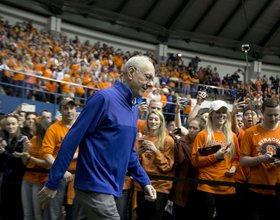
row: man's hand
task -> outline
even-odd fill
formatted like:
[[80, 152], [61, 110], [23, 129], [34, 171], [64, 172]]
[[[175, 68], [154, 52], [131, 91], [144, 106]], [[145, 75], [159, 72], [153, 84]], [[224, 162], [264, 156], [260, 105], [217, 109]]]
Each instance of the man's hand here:
[[67, 171], [66, 171], [63, 177], [64, 180], [68, 183], [73, 181], [73, 177], [71, 173]]
[[50, 202], [55, 196], [57, 192], [57, 190], [54, 190], [49, 188], [45, 186], [44, 186], [41, 191], [36, 195], [38, 195], [38, 199], [40, 203], [46, 204]]
[[141, 117], [143, 113], [147, 111], [148, 107], [146, 102], [141, 102], [138, 106], [138, 116]]
[[259, 156], [261, 160], [262, 163], [266, 164], [270, 164], [274, 162], [275, 162], [275, 158], [272, 157], [273, 154], [271, 152], [267, 152], [263, 155]]
[[232, 110], [232, 115], [234, 115], [238, 113], [238, 111], [243, 109], [245, 105], [245, 101], [240, 101], [240, 102], [238, 101], [242, 98], [241, 97], [236, 100], [235, 98], [233, 105]]
[[153, 202], [157, 199], [157, 195], [156, 191], [152, 185], [147, 185], [144, 187], [145, 199], [148, 201]]

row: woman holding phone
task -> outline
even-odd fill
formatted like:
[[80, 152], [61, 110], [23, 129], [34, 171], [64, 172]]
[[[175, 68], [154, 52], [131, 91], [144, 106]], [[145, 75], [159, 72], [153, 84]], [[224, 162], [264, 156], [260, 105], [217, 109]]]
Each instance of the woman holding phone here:
[[[198, 179], [205, 180], [234, 182], [234, 174], [238, 168], [239, 154], [239, 147], [237, 137], [231, 130], [231, 118], [226, 102], [217, 99], [216, 101], [212, 102], [209, 109], [209, 116], [206, 130], [201, 131], [197, 136], [194, 142], [191, 160], [192, 165], [197, 168], [198, 175]], [[197, 204], [200, 210], [197, 214], [197, 218], [206, 220], [213, 219], [213, 215], [216, 207], [217, 218], [222, 219], [233, 219], [234, 213], [234, 207], [235, 187], [210, 185], [204, 184], [199, 184], [197, 188], [197, 196], [199, 199], [199, 204]], [[209, 147], [207, 149], [220, 144], [220, 149], [213, 153], [206, 156], [199, 153], [199, 149], [202, 148]]]
[[[170, 136], [166, 135], [165, 128], [165, 122], [163, 114], [160, 111], [153, 110], [148, 113], [146, 128], [149, 134], [140, 138], [143, 140], [136, 141], [135, 148], [139, 155], [140, 163], [147, 174], [154, 175], [170, 176], [174, 176], [174, 171], [173, 167], [174, 163], [174, 140]], [[151, 202], [145, 200], [143, 191], [138, 182], [134, 181], [134, 190], [137, 191], [137, 212], [138, 220], [161, 220], [163, 216], [164, 211], [172, 186], [172, 181], [160, 180], [151, 180], [151, 183], [157, 192], [157, 201]]]
[[23, 213], [21, 199], [21, 188], [22, 178], [24, 174], [25, 166], [21, 159], [14, 156], [13, 153], [16, 152], [22, 153], [24, 149], [28, 147], [29, 141], [25, 141], [24, 137], [21, 133], [20, 127], [19, 126], [18, 115], [10, 114], [5, 116], [3, 123], [4, 135], [3, 139], [0, 144], [0, 166], [3, 166], [3, 176], [1, 189], [2, 213], [2, 220], [11, 219], [17, 219], [19, 220], [23, 218]]

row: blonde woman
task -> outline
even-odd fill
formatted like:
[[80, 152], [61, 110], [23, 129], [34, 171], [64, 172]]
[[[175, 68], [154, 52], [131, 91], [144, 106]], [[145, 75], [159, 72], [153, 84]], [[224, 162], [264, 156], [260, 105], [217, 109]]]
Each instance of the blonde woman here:
[[[136, 142], [135, 148], [139, 155], [140, 163], [147, 174], [169, 176], [173, 176], [175, 175], [173, 167], [174, 163], [174, 140], [170, 136], [166, 135], [165, 128], [165, 122], [163, 114], [161, 112], [154, 110], [149, 112], [147, 119], [146, 129], [149, 134], [147, 136], [141, 137], [142, 140]], [[134, 188], [137, 192], [137, 212], [138, 220], [142, 220], [143, 219], [147, 220], [151, 219], [156, 220], [156, 219], [161, 220], [163, 215], [164, 211], [170, 192], [172, 185], [172, 181], [158, 180], [150, 180], [157, 193], [157, 200], [154, 202], [150, 202], [144, 199], [144, 195], [140, 186], [138, 182], [134, 181]]]
[[[194, 167], [197, 167], [198, 179], [206, 180], [219, 181], [234, 182], [234, 178], [233, 176], [238, 167], [239, 153], [239, 147], [237, 137], [231, 130], [231, 117], [227, 105], [224, 101], [217, 100], [212, 102], [209, 109], [209, 115], [206, 130], [201, 131], [197, 136], [194, 142], [192, 153], [191, 162]], [[198, 213], [198, 219], [205, 219], [203, 220], [213, 219], [214, 210], [216, 209], [218, 219], [232, 219], [234, 212], [234, 206], [235, 188], [227, 186], [220, 186], [203, 184], [199, 184], [197, 188], [197, 194], [199, 203], [198, 205], [201, 211]], [[221, 145], [221, 148], [215, 153], [205, 156], [200, 155], [199, 148], [213, 146], [215, 145]]]

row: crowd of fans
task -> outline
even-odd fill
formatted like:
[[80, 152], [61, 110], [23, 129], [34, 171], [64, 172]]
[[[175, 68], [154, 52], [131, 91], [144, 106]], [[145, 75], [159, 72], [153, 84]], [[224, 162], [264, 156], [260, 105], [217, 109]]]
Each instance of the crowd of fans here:
[[[82, 98], [87, 97], [99, 89], [107, 88], [113, 85], [116, 79], [122, 80], [122, 72], [123, 66], [130, 57], [143, 53], [137, 51], [131, 52], [124, 52], [120, 49], [115, 50], [115, 48], [99, 42], [92, 45], [88, 41], [81, 43], [78, 36], [73, 39], [67, 37], [62, 31], [59, 37], [55, 37], [51, 34], [43, 29], [39, 31], [34, 28], [31, 23], [22, 22], [11, 25], [6, 21], [1, 20], [0, 27], [0, 68], [13, 70], [30, 74], [29, 76], [25, 76], [21, 73], [0, 69], [1, 82], [15, 85], [15, 87], [7, 85], [2, 85], [7, 95], [16, 96], [54, 103], [54, 92], [67, 96]], [[255, 83], [252, 82], [243, 84], [244, 73], [240, 68], [234, 74], [228, 74], [221, 79], [216, 67], [212, 68], [209, 64], [206, 68], [199, 67], [200, 58], [195, 56], [190, 63], [186, 64], [182, 61], [181, 54], [171, 55], [167, 58], [163, 56], [160, 61], [157, 61], [152, 53], [148, 52], [144, 54], [150, 57], [153, 61], [156, 67], [156, 76], [154, 79], [154, 88], [150, 88], [147, 92], [146, 97], [162, 97], [167, 98], [171, 90], [185, 95], [190, 94], [191, 98], [195, 98], [198, 90], [204, 85], [208, 86], [208, 94], [217, 96], [221, 99], [230, 98], [233, 100], [238, 92], [249, 93], [249, 84], [251, 88], [251, 94], [255, 96], [259, 93], [262, 98], [278, 95], [279, 78], [271, 79], [271, 87], [269, 86], [268, 81], [265, 76], [260, 80]], [[36, 75], [76, 84], [77, 85], [70, 85], [66, 83], [59, 83], [34, 77], [31, 75]], [[17, 86], [25, 86], [24, 90]], [[45, 93], [42, 91], [47, 91], [51, 93]], [[164, 91], [160, 94], [161, 88]], [[87, 86], [86, 90], [83, 86]]]
[[[197, 178], [197, 171], [191, 164], [200, 168], [204, 166], [201, 155], [195, 160], [200, 143], [205, 142], [207, 133], [217, 131], [215, 138], [222, 141], [234, 142], [234, 147], [228, 150], [228, 156], [219, 151], [216, 159], [227, 159], [219, 163], [223, 169], [228, 168], [226, 175], [233, 183], [235, 170], [228, 165], [232, 162], [237, 168], [239, 157], [237, 149], [239, 144], [236, 136], [231, 133], [230, 123], [231, 117], [225, 102], [215, 102], [210, 109], [211, 117], [209, 126], [204, 130], [207, 123], [208, 112], [198, 113], [199, 107], [204, 100], [199, 98], [201, 89], [206, 85], [209, 95], [217, 95], [221, 99], [227, 97], [240, 100], [245, 108], [251, 103], [256, 107], [256, 114], [265, 100], [272, 98], [278, 98], [279, 76], [270, 79], [272, 86], [269, 85], [266, 76], [258, 77], [257, 81], [243, 84], [241, 79], [243, 74], [242, 70], [238, 70], [232, 75], [228, 74], [221, 81], [217, 69], [210, 66], [203, 68], [197, 66], [201, 58], [195, 57], [187, 66], [183, 63], [180, 54], [170, 56], [167, 60], [163, 57], [158, 63], [151, 53], [144, 54], [153, 60], [157, 70], [153, 88], [149, 88], [143, 96], [150, 99], [149, 103], [143, 102], [139, 109], [140, 117], [143, 105], [149, 105], [147, 120], [142, 120], [142, 126], [138, 125], [138, 138], [151, 143], [149, 153], [144, 149], [144, 145], [136, 140], [136, 148], [144, 170], [149, 174], [156, 174], [151, 169], [156, 163], [159, 168], [155, 171], [159, 175]], [[16, 72], [0, 69], [0, 76], [6, 93], [13, 96], [23, 96], [28, 99], [35, 98], [40, 101], [54, 102], [54, 92], [71, 97], [87, 97], [99, 89], [111, 87], [117, 79], [122, 81], [122, 72], [125, 62], [134, 55], [142, 55], [141, 52], [123, 52], [100, 42], [90, 45], [88, 41], [82, 44], [78, 37], [69, 40], [63, 32], [58, 39], [44, 30], [37, 31], [33, 28], [31, 23], [18, 23], [14, 25], [10, 25], [1, 21], [0, 28], [1, 33], [0, 48], [1, 68], [9, 69], [63, 81], [59, 83], [24, 75]], [[41, 175], [31, 171], [25, 171], [25, 167], [46, 170], [53, 164], [45, 160], [45, 155], [56, 155], [63, 138], [69, 129], [57, 123], [50, 125], [52, 117], [50, 111], [43, 111], [40, 118], [36, 113], [29, 113], [20, 111], [20, 107], [14, 112], [6, 116], [2, 123], [1, 137], [3, 137], [0, 148], [1, 168], [4, 174], [1, 193], [2, 219], [10, 219], [14, 215], [16, 219], [22, 219], [23, 207], [25, 219], [27, 214], [32, 219], [51, 219], [55, 212], [60, 216], [64, 195], [60, 196], [60, 206], [51, 205], [44, 207], [35, 198], [47, 179], [46, 171]], [[158, 201], [152, 205], [146, 202], [140, 187], [128, 176], [125, 182], [123, 194], [129, 190], [124, 208], [117, 200], [117, 205], [122, 219], [131, 219], [131, 209], [137, 210], [138, 219], [149, 219], [152, 215], [156, 219], [162, 219], [166, 214], [165, 210], [168, 200], [173, 198], [175, 215], [171, 218], [180, 219], [186, 211], [190, 214], [200, 212], [192, 205], [198, 203], [198, 197], [203, 198], [207, 201], [212, 200], [205, 193], [195, 194], [197, 186], [175, 183], [163, 180], [153, 180], [152, 183], [158, 194]], [[194, 113], [194, 117], [188, 118], [188, 131], [184, 134], [184, 129], [178, 121], [182, 108], [180, 100], [185, 98], [197, 98], [197, 108], [190, 109], [191, 103], [186, 107], [183, 113], [188, 115]], [[79, 208], [73, 196], [73, 184], [65, 185], [63, 191], [67, 191], [67, 219], [76, 219]], [[74, 123], [74, 118], [69, 119], [68, 111], [75, 112], [76, 103], [71, 99], [62, 99], [59, 106], [63, 121]], [[218, 216], [228, 216], [236, 206], [232, 202], [223, 204], [211, 204], [210, 216], [213, 216], [214, 209], [218, 207]], [[215, 114], [226, 114], [228, 119], [226, 123], [228, 129], [219, 134], [222, 124], [218, 128], [213, 125], [212, 118]], [[235, 190], [231, 187], [209, 187], [211, 194], [233, 195]], [[176, 119], [169, 117], [164, 118], [162, 111], [174, 113]], [[57, 143], [51, 143], [51, 133], [58, 133]], [[34, 183], [37, 187], [34, 194], [27, 191]], [[214, 161], [209, 161], [212, 169], [204, 172], [213, 172], [220, 168], [211, 165]], [[158, 119], [158, 127], [154, 128], [150, 120]], [[51, 151], [43, 148], [51, 144], [55, 145]], [[216, 112], [221, 108], [225, 108], [224, 113]], [[25, 89], [8, 85], [25, 86]], [[72, 161], [77, 159], [78, 149]], [[76, 83], [76, 85], [70, 85], [62, 82]], [[180, 128], [179, 132], [174, 130], [176, 126]], [[165, 119], [169, 120], [165, 129]], [[186, 197], [182, 199], [182, 193], [186, 193]], [[237, 101], [233, 102], [235, 109], [237, 105]], [[136, 192], [132, 197], [132, 188]], [[250, 113], [253, 118], [253, 112], [249, 108]], [[199, 141], [194, 141], [199, 135]], [[36, 91], [29, 90], [36, 87]], [[185, 169], [186, 164], [191, 167]], [[224, 179], [224, 172], [220, 174]], [[203, 185], [198, 188], [203, 190]], [[82, 85], [87, 86], [86, 90]], [[232, 218], [238, 216], [234, 214]], [[47, 91], [52, 93], [43, 93]]]

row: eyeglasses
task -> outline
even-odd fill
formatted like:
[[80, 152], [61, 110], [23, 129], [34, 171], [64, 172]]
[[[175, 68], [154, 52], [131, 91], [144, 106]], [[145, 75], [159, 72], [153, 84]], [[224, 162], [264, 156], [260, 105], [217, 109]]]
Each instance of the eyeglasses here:
[[136, 71], [140, 72], [141, 73], [145, 76], [146, 80], [146, 82], [150, 82], [153, 81], [154, 78], [150, 75], [148, 75], [139, 70], [135, 67], [134, 67]]

